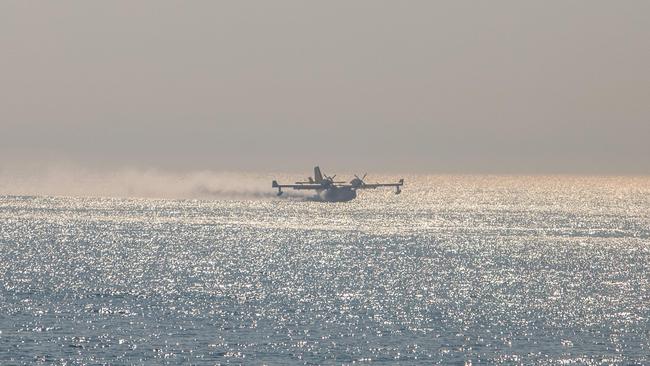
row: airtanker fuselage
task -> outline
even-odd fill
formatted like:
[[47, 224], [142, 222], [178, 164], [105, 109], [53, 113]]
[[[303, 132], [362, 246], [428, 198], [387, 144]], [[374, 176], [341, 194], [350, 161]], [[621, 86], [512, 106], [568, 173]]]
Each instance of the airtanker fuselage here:
[[355, 199], [357, 196], [356, 190], [346, 187], [331, 187], [319, 192], [319, 196], [322, 201], [331, 202], [346, 202]]

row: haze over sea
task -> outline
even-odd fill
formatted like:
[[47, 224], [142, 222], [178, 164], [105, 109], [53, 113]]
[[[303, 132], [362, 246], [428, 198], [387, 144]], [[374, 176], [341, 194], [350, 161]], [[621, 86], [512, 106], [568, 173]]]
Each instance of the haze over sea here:
[[[354, 202], [335, 204], [312, 202], [299, 195], [276, 199], [267, 176], [247, 176], [245, 180], [263, 183], [244, 190], [217, 190], [218, 184], [190, 184], [188, 193], [170, 192], [183, 199], [0, 195], [0, 361], [9, 364], [180, 363], [203, 364], [441, 363], [542, 364], [650, 364], [650, 177], [500, 176], [407, 176], [403, 194], [395, 196], [391, 190], [363, 191]], [[396, 180], [398, 176], [370, 177], [369, 181]]]

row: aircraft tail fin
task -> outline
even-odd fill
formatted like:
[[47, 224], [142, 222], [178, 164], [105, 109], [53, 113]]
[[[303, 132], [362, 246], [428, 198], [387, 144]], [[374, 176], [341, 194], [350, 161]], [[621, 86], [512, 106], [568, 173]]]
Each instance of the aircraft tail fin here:
[[316, 183], [320, 183], [323, 181], [323, 177], [321, 173], [320, 169], [317, 165], [315, 168], [314, 166], [314, 179]]

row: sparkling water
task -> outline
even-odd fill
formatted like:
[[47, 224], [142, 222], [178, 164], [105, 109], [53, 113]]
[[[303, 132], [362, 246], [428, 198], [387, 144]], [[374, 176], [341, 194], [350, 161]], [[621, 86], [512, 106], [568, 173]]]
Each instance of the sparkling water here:
[[349, 203], [319, 203], [297, 197], [278, 199], [260, 195], [227, 200], [88, 198], [36, 196], [0, 196], [0, 363], [135, 364], [149, 363], [246, 364], [453, 363], [556, 364], [650, 364], [650, 177], [602, 177], [409, 176], [401, 196], [386, 190], [366, 190]]

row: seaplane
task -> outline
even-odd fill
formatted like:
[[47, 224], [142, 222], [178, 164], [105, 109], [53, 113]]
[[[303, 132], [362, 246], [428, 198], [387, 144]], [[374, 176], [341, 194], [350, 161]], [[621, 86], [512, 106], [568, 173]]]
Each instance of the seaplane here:
[[274, 179], [272, 183], [272, 188], [278, 188], [278, 197], [283, 194], [283, 188], [298, 190], [312, 190], [316, 191], [318, 199], [325, 202], [347, 202], [357, 197], [357, 190], [366, 189], [374, 189], [382, 187], [396, 187], [395, 195], [400, 193], [405, 180], [401, 179], [396, 183], [366, 183], [364, 180], [368, 174], [364, 174], [361, 178], [355, 174], [353, 179], [349, 182], [343, 181], [334, 181], [336, 175], [330, 176], [322, 174], [320, 169], [317, 165], [314, 169], [314, 177], [308, 177], [306, 181], [295, 182], [295, 184], [280, 184]]

